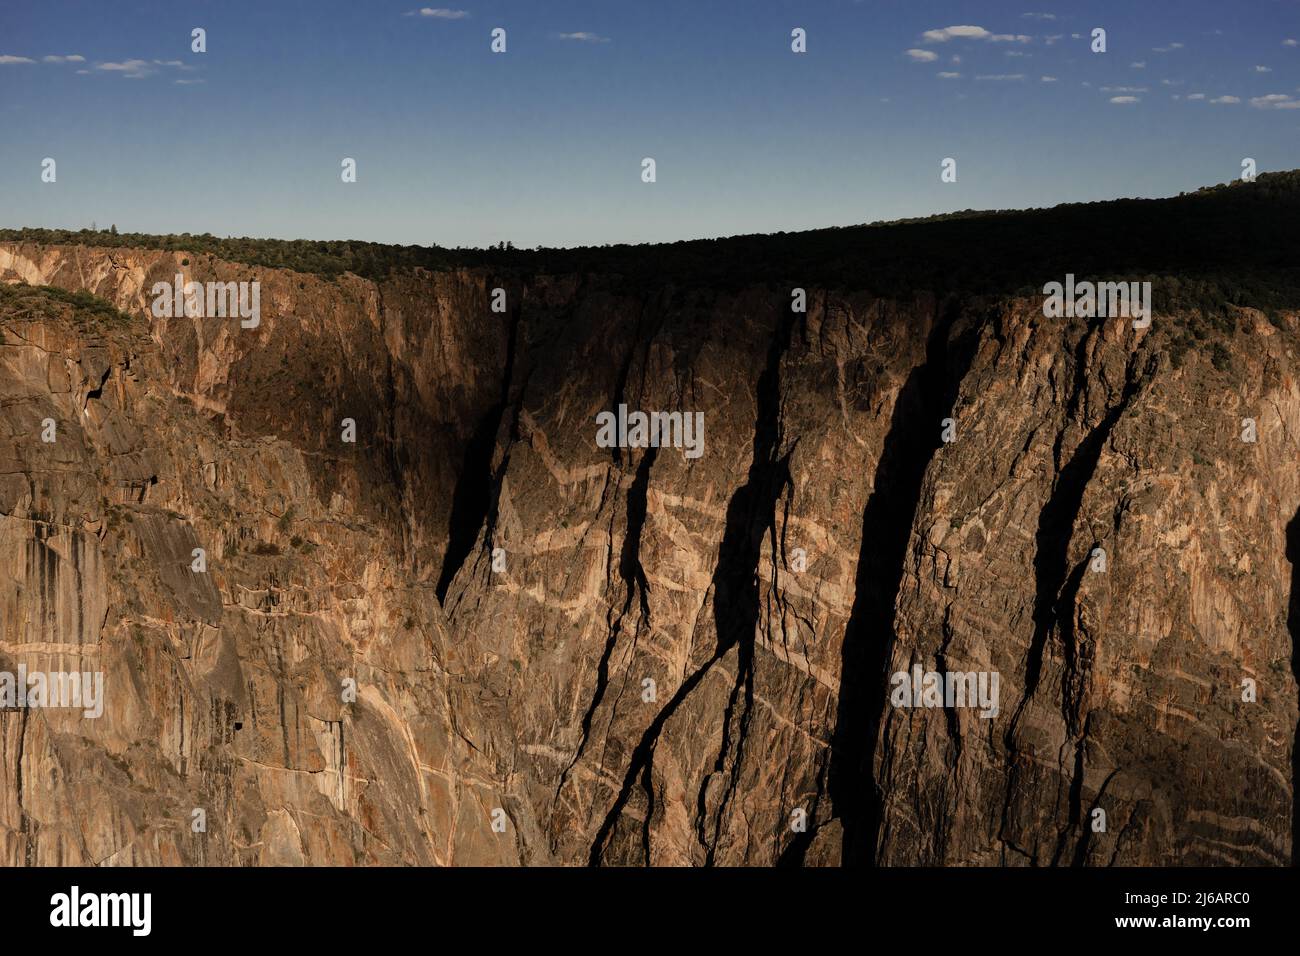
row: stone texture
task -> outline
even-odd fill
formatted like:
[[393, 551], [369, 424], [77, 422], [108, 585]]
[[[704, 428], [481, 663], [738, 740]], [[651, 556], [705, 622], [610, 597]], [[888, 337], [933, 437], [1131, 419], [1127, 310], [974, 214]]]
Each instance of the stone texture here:
[[[481, 269], [338, 281], [172, 252], [0, 243], [0, 279], [90, 290], [137, 318], [129, 327], [84, 327], [70, 307], [0, 317], [0, 607], [0, 668], [103, 669], [109, 706], [98, 721], [53, 710], [0, 711], [0, 860], [6, 863], [409, 864], [1282, 864], [1290, 861], [1296, 700], [1288, 611], [1295, 571], [1285, 542], [1300, 505], [1300, 403], [1295, 312], [1276, 325], [1243, 308], [1226, 370], [1199, 349], [1172, 363], [1165, 316], [1144, 332], [1125, 321], [1046, 320], [1034, 298], [877, 298], [860, 291], [811, 289], [807, 315], [791, 314], [788, 288], [630, 290], [614, 276], [498, 276]], [[230, 319], [149, 318], [150, 287], [180, 272], [193, 280], [261, 281], [262, 325], [248, 331]], [[1001, 713], [890, 708], [886, 675], [911, 668], [999, 672]], [[595, 415], [618, 407], [705, 412], [704, 453], [597, 448]], [[209, 573], [189, 571], [192, 548], [208, 549]], [[489, 293], [507, 287], [509, 313], [490, 312]], [[208, 833], [190, 832], [191, 808], [207, 808]], [[1241, 418], [1257, 419], [1258, 443], [1240, 441]], [[58, 443], [39, 442], [44, 418], [58, 421]], [[1259, 701], [1242, 703], [1241, 679], [1258, 681]], [[339, 441], [345, 417], [357, 421], [357, 445]], [[808, 811], [808, 833], [790, 831], [793, 809]], [[1094, 547], [1107, 551], [1106, 573], [1088, 569]], [[1087, 826], [1095, 807], [1108, 816], [1104, 834]], [[942, 419], [954, 419], [957, 441], [940, 442]], [[346, 677], [357, 681], [356, 703], [339, 698]]]

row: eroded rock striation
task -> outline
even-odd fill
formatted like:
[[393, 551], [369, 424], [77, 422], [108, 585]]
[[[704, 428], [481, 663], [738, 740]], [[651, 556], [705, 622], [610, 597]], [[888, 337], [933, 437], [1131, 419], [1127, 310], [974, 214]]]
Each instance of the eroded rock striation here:
[[[858, 250], [859, 232], [843, 230], [834, 269], [765, 252], [728, 284], [681, 271], [668, 251], [661, 277], [630, 276], [616, 262], [565, 272], [530, 261], [327, 277], [191, 251], [11, 240], [0, 242], [0, 562], [0, 668], [103, 673], [104, 715], [49, 708], [0, 709], [0, 859], [7, 864], [1284, 865], [1292, 858], [1300, 535], [1300, 321], [1294, 231], [1300, 189], [1290, 186], [1233, 220], [1234, 190], [1168, 201], [1181, 233], [1218, 230], [1170, 253], [1142, 231], [1148, 204], [1104, 206], [1097, 234], [1054, 247], [1062, 212], [1023, 215], [1041, 250], [999, 286], [877, 281], [891, 263]], [[1038, 286], [1067, 272], [1155, 280], [1155, 320], [1046, 318]], [[151, 314], [153, 285], [190, 280], [260, 283], [260, 321]], [[968, 271], [1010, 253], [993, 218], [888, 227], [901, 249], [929, 234]], [[996, 714], [961, 705], [895, 706], [896, 674], [997, 674]], [[704, 415], [699, 458], [672, 441], [597, 443], [597, 416], [618, 410]], [[1285, 238], [1265, 255], [1210, 264], [1232, 228]]]

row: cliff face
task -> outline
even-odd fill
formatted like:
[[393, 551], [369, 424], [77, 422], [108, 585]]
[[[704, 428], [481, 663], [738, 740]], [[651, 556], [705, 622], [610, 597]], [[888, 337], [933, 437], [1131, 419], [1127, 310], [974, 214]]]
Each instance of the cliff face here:
[[[6, 538], [0, 669], [102, 670], [103, 717], [45, 709], [0, 710], [0, 845], [5, 863], [491, 863], [1280, 864], [1290, 861], [1297, 697], [1293, 667], [1300, 462], [1297, 313], [1236, 309], [1237, 330], [1175, 358], [1175, 314], [1135, 331], [1129, 319], [1046, 319], [1038, 299], [918, 294], [884, 299], [849, 289], [808, 289], [807, 312], [792, 312], [789, 287], [639, 289], [602, 275], [498, 276], [486, 269], [332, 280], [179, 252], [0, 243], [0, 280], [91, 291], [133, 317], [130, 323], [95, 322], [59, 298], [2, 307], [0, 525]], [[261, 321], [150, 317], [151, 286], [186, 279], [261, 282]], [[703, 412], [703, 449], [601, 447], [596, 415], [627, 410]], [[892, 673], [997, 674], [997, 709], [891, 706]], [[208, 571], [191, 571], [192, 549], [206, 548]], [[506, 312], [490, 309], [495, 287], [506, 288]], [[192, 832], [193, 808], [206, 810], [206, 832]], [[57, 442], [40, 440], [44, 420], [57, 422]]]
[[[132, 312], [130, 325], [85, 322], [74, 307], [38, 303], [6, 308], [2, 360], [4, 578], [0, 670], [103, 671], [105, 708], [100, 719], [53, 708], [3, 712], [1, 831], [4, 863], [218, 864], [499, 863], [516, 860], [515, 845], [479, 825], [505, 801], [493, 756], [475, 748], [477, 700], [448, 673], [451, 642], [432, 579], [446, 541], [447, 495], [440, 489], [456, 463], [439, 456], [403, 457], [395, 436], [424, 441], [478, 400], [473, 361], [431, 336], [401, 359], [410, 290], [391, 288], [380, 327], [378, 289], [359, 281], [325, 289], [298, 274], [263, 275], [261, 329], [243, 330], [229, 320], [159, 321], [151, 332], [142, 290], [173, 272], [173, 258], [125, 251], [96, 255], [67, 250], [4, 250], [0, 269], [99, 292]], [[452, 356], [465, 377], [453, 382], [429, 375], [417, 390], [406, 375]], [[437, 295], [451, 308], [467, 291], [456, 282], [422, 289], [424, 330]], [[339, 441], [345, 416], [357, 422], [357, 443]], [[192, 571], [194, 548], [206, 550], [207, 572]], [[47, 418], [58, 424], [54, 443], [40, 440]], [[355, 681], [355, 702], [344, 702], [345, 680]], [[205, 832], [195, 832], [194, 809], [203, 809]], [[234, 278], [244, 267], [217, 265]]]

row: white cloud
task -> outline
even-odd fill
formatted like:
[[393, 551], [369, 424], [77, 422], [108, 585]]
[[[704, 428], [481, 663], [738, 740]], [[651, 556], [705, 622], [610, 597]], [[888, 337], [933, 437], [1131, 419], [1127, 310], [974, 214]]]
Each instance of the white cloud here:
[[1144, 93], [1149, 92], [1148, 87], [1116, 86], [1104, 86], [1099, 88], [1101, 92], [1112, 93]]
[[1040, 79], [1040, 81], [1046, 83], [1057, 82], [1057, 77], [1044, 75]]
[[1027, 18], [1048, 21], [1057, 20], [1056, 14], [1035, 12], [1028, 12], [1021, 15], [1023, 18]]
[[151, 65], [148, 61], [137, 59], [130, 59], [119, 62], [104, 62], [97, 64], [96, 68], [103, 71], [130, 73], [137, 73], [152, 72]]
[[96, 70], [113, 73], [120, 73], [125, 79], [144, 79], [157, 73], [159, 67], [175, 68], [184, 71], [192, 71], [194, 68], [179, 60], [147, 60], [135, 58], [117, 62], [100, 62], [95, 65]]
[[1058, 41], [1064, 38], [1064, 34], [1056, 34], [1054, 35], [1047, 35], [1043, 38], [1046, 45], [1050, 46], [1054, 44]]
[[48, 55], [42, 58], [44, 63], [84, 63], [85, 59], [82, 55]]
[[205, 83], [204, 79], [177, 79], [172, 82], [176, 85], [196, 85]]
[[959, 25], [926, 31], [923, 35], [923, 39], [928, 42], [946, 42], [951, 39], [956, 38], [986, 39], [992, 35], [988, 30], [978, 26]]
[[32, 58], [10, 55], [0, 55], [0, 65], [7, 64], [30, 64], [35, 62]]
[[976, 75], [975, 79], [979, 81], [1009, 81], [1024, 80], [1025, 74], [998, 74], [996, 75]]
[[1268, 73], [1272, 72], [1270, 67], [1259, 65], [1254, 66], [1254, 73]]
[[1123, 105], [1134, 104], [1140, 102], [1139, 98], [1134, 96], [1116, 96], [1110, 98], [1109, 102], [1113, 104]]
[[937, 74], [938, 77], [944, 79], [957, 79], [963, 75], [958, 72], [948, 72], [944, 71]]
[[1160, 53], [1164, 53], [1183, 48], [1184, 44], [1180, 42], [1173, 42], [1164, 47], [1158, 47], [1152, 48], [1154, 52]]
[[1028, 43], [1033, 40], [1030, 36], [1019, 34], [995, 34], [982, 27], [969, 25], [959, 25], [925, 31], [922, 36], [923, 43], [939, 43], [946, 42], [952, 39], [975, 39], [998, 43], [1005, 42]]
[[938, 54], [928, 50], [913, 48], [905, 51], [905, 54], [913, 60], [920, 62], [931, 62], [938, 59]]
[[1136, 69], [1143, 69], [1147, 66], [1145, 61], [1135, 61], [1130, 64], [1130, 67]]
[[1209, 102], [1213, 104], [1237, 104], [1241, 102], [1240, 98], [1229, 95], [1225, 95], [1210, 100]]
[[1005, 51], [1005, 55], [1009, 57], [1026, 57], [1030, 56], [1030, 54], [1020, 51], [1013, 50]]
[[1206, 95], [1202, 93], [1195, 93], [1187, 96], [1187, 100], [1197, 100], [1197, 101], [1206, 99]]
[[1300, 45], [1296, 39], [1289, 38], [1282, 41], [1282, 46], [1293, 47]]
[[1259, 109], [1300, 109], [1300, 100], [1295, 99], [1288, 94], [1270, 94], [1265, 96], [1255, 97], [1250, 100], [1250, 106]]
[[417, 16], [428, 18], [455, 20], [469, 18], [470, 14], [467, 11], [444, 8], [433, 8], [425, 7], [417, 10], [408, 11], [404, 16]]
[[563, 33], [559, 34], [559, 39], [583, 42], [598, 43], [605, 43], [610, 42], [608, 37], [601, 36], [590, 32], [581, 31], [572, 33]]

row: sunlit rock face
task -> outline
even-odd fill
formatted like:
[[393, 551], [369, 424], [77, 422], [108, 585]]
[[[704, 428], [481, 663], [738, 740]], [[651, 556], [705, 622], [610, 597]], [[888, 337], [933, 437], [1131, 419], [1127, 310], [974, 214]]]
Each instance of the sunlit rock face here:
[[[93, 292], [129, 318], [27, 290], [0, 299], [0, 671], [101, 672], [103, 715], [36, 707], [0, 709], [0, 862], [8, 864], [618, 864], [1279, 865], [1291, 861], [1300, 439], [1296, 311], [1236, 308], [1235, 327], [1180, 353], [1176, 311], [1135, 330], [1129, 318], [1047, 318], [1036, 295], [881, 294], [808, 284], [800, 310], [788, 284], [644, 285], [601, 274], [523, 274], [478, 268], [337, 280], [171, 251], [0, 243], [0, 280]], [[259, 282], [261, 320], [155, 314], [153, 286], [180, 275], [190, 282]], [[926, 674], [982, 676], [995, 707], [918, 694]]]

